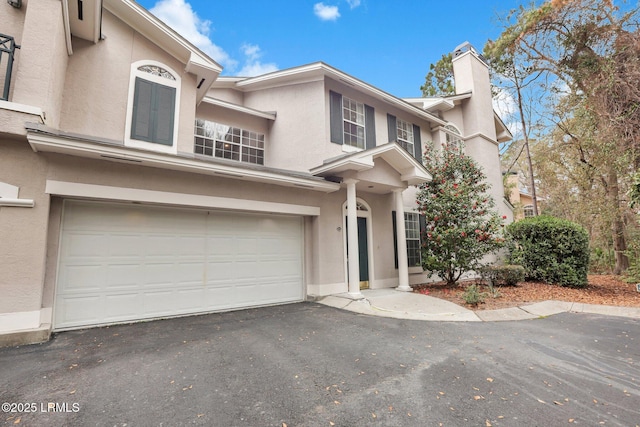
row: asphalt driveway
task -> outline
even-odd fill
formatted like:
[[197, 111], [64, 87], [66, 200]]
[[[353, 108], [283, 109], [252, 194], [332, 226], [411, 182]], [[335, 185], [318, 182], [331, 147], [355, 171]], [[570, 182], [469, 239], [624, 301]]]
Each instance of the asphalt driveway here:
[[290, 305], [62, 333], [46, 344], [0, 349], [0, 420], [8, 425], [37, 426], [151, 426], [160, 425], [259, 426], [542, 426], [575, 425], [640, 426], [640, 320], [585, 314], [562, 314], [546, 318], [513, 322], [469, 323], [426, 322], [364, 316], [312, 303]]

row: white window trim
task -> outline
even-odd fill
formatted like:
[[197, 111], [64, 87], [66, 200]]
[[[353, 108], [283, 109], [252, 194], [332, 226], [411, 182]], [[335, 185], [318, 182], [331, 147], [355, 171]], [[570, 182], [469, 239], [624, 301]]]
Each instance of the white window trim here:
[[[132, 63], [131, 68], [127, 105], [124, 143], [125, 147], [138, 148], [146, 150], [171, 154], [177, 154], [178, 137], [179, 121], [181, 78], [179, 74], [165, 64], [152, 60], [143, 60]], [[151, 82], [174, 88], [176, 89], [173, 137], [173, 145], [169, 146], [132, 139], [131, 134], [134, 95], [135, 93], [135, 82], [137, 76]], [[156, 76], [145, 72], [139, 71], [138, 68], [145, 65], [157, 66], [166, 70], [174, 76], [176, 80], [171, 80], [160, 76]]]
[[443, 145], [447, 147], [449, 143], [447, 140], [447, 136], [458, 139], [457, 147], [461, 150], [464, 148], [464, 139], [461, 132], [457, 126], [451, 123], [447, 123], [446, 125], [441, 128], [441, 130], [444, 134], [444, 138]]
[[[421, 244], [420, 229], [420, 225], [419, 212], [412, 210], [412, 208], [405, 206], [405, 217], [409, 214], [416, 215], [418, 216], [417, 224], [418, 228], [418, 245], [420, 252], [420, 262], [422, 262], [422, 256], [420, 242]], [[409, 231], [406, 225], [406, 219], [404, 217], [405, 225], [405, 239], [408, 244], [408, 240], [416, 240], [415, 238], [409, 239], [406, 235]], [[422, 272], [422, 267], [414, 266], [408, 266], [409, 269], [419, 269], [419, 272]], [[407, 246], [407, 251], [409, 249]], [[412, 273], [412, 271], [409, 272]]]
[[[342, 129], [343, 137], [342, 152], [357, 152], [365, 150], [367, 142], [366, 139], [366, 107], [364, 103], [351, 98], [342, 95]], [[358, 126], [362, 127], [364, 132], [363, 147], [359, 147], [350, 145], [346, 143], [344, 127], [345, 122]], [[345, 100], [349, 100], [357, 105], [359, 104], [363, 106], [363, 123], [361, 124], [358, 123], [346, 118], [344, 115], [344, 110]]]
[[[402, 146], [401, 142], [408, 146], [404, 149], [408, 152], [413, 156], [415, 148], [415, 137], [413, 131], [413, 124], [399, 118], [396, 118], [396, 128], [397, 140], [398, 144]], [[406, 139], [400, 138], [401, 122], [407, 126], [406, 130], [408, 135], [410, 135], [411, 139]]]

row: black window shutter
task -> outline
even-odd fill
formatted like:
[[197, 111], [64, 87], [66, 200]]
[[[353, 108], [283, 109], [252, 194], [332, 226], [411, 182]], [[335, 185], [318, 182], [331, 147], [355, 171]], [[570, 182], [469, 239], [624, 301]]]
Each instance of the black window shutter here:
[[133, 139], [151, 142], [152, 138], [152, 111], [153, 89], [153, 83], [137, 77], [135, 81], [131, 131], [131, 138]]
[[422, 152], [422, 146], [421, 142], [420, 127], [414, 124], [413, 126], [414, 142], [414, 156], [421, 164], [423, 163]]
[[153, 127], [154, 133], [153, 142], [169, 146], [173, 146], [173, 138], [175, 111], [175, 106], [176, 88], [155, 84], [155, 93], [154, 112], [153, 117], [155, 122]]
[[426, 232], [426, 219], [425, 215], [421, 214], [419, 214], [419, 218], [420, 236], [420, 240], [421, 248], [424, 241], [424, 236]]
[[392, 211], [392, 218], [393, 232], [394, 254], [394, 264], [396, 269], [398, 269], [398, 245], [397, 232], [396, 211]]
[[368, 149], [376, 147], [375, 124], [375, 113], [374, 108], [365, 104], [365, 148]]
[[334, 143], [343, 145], [344, 141], [343, 126], [343, 116], [342, 95], [336, 92], [330, 91], [330, 141]]
[[387, 114], [388, 128], [388, 137], [389, 141], [387, 142], [397, 142], [397, 124], [396, 117], [390, 114]]

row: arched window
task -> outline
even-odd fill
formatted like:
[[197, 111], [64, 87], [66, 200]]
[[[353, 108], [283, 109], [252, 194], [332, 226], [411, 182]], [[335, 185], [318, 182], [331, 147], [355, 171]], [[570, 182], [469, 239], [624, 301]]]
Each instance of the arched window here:
[[450, 147], [456, 147], [461, 150], [463, 149], [463, 141], [461, 137], [461, 133], [457, 127], [451, 124], [449, 124], [444, 126], [445, 132], [445, 137], [446, 145]]
[[133, 147], [171, 153], [177, 153], [178, 108], [180, 95], [180, 78], [178, 74], [165, 65], [155, 61], [145, 60], [132, 64], [131, 70], [126, 130], [125, 145]]

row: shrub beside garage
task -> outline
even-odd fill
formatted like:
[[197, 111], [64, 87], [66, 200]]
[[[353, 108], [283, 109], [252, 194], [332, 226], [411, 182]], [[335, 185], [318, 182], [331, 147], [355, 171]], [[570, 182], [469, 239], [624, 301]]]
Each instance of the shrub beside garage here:
[[587, 277], [589, 262], [589, 239], [587, 231], [580, 225], [567, 220], [548, 216], [538, 216], [511, 223], [507, 228], [510, 250], [509, 263], [524, 266], [526, 279], [540, 281], [570, 287], [585, 287], [587, 283]]

